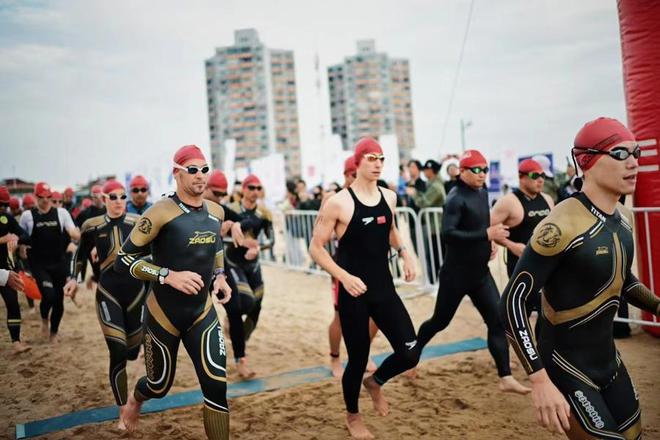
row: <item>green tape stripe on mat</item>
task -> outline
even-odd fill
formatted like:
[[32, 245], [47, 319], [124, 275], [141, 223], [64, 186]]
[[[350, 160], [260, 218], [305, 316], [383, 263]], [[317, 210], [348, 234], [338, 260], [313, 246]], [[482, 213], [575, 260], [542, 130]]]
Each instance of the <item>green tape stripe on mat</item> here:
[[[330, 368], [323, 366], [296, 370], [249, 381], [228, 384], [228, 398], [235, 398], [262, 392], [288, 388], [308, 383], [321, 381], [332, 377]], [[41, 435], [92, 423], [104, 422], [118, 419], [118, 410], [117, 406], [113, 406], [79, 411], [51, 418], [16, 425], [16, 438], [21, 439]], [[153, 399], [144, 403], [141, 414], [164, 411], [170, 409], [194, 405], [203, 402], [203, 397], [200, 390], [193, 390], [167, 396], [161, 399]], [[421, 361], [462, 352], [480, 350], [487, 347], [486, 341], [481, 338], [474, 338], [452, 343], [429, 346], [424, 349]], [[375, 355], [373, 360], [379, 365], [391, 352]]]

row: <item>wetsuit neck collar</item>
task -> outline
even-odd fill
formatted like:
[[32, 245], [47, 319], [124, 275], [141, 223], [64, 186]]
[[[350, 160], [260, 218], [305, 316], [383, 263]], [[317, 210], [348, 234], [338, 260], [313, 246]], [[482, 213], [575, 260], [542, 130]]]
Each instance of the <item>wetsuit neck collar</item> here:
[[184, 210], [184, 212], [196, 211], [200, 211], [204, 209], [205, 207], [205, 203], [202, 199], [201, 205], [199, 206], [194, 206], [187, 204], [181, 200], [177, 194], [175, 193], [173, 197], [172, 198], [177, 204], [180, 207]]
[[605, 223], [612, 220], [618, 220], [620, 216], [618, 209], [615, 208], [614, 214], [608, 214], [603, 211], [599, 208], [582, 192], [574, 193], [574, 197], [581, 201], [586, 208], [596, 217], [601, 221]]
[[123, 220], [125, 216], [125, 213], [124, 213], [117, 217], [110, 217], [109, 214], [106, 213], [104, 217], [105, 217], [106, 221], [111, 223], [114, 222], [119, 222]]
[[457, 185], [468, 189], [473, 191], [478, 192], [480, 189], [475, 188], [471, 186], [466, 183], [459, 177], [458, 179], [457, 177]]

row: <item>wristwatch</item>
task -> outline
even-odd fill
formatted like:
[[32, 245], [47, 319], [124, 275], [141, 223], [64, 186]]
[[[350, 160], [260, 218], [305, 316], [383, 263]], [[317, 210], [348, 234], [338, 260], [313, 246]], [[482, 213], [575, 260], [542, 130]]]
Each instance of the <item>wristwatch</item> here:
[[165, 284], [165, 279], [169, 274], [169, 269], [164, 267], [161, 267], [158, 273], [158, 280], [161, 285]]
[[225, 272], [223, 268], [216, 268], [214, 271], [214, 275], [215, 277], [219, 276], [219, 275], [224, 277], [225, 275], [226, 277]]

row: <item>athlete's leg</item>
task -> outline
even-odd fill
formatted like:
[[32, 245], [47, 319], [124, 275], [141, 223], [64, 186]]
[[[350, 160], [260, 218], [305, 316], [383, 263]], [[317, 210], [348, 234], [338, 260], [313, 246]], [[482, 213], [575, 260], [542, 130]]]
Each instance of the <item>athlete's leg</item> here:
[[618, 432], [622, 434], [625, 439], [634, 439], [641, 438], [642, 431], [641, 416], [638, 393], [624, 365], [619, 359], [620, 364], [616, 376], [612, 382], [602, 389], [601, 393], [617, 425]]
[[474, 305], [481, 315], [488, 328], [488, 348], [491, 355], [495, 361], [498, 371], [498, 375], [501, 377], [512, 375], [509, 364], [509, 350], [505, 332], [500, 320], [498, 312], [499, 293], [490, 272], [478, 287], [468, 293]]
[[361, 384], [361, 380], [367, 364], [370, 346], [369, 329], [369, 312], [365, 298], [351, 296], [340, 285], [339, 302], [339, 314], [342, 332], [347, 350], [348, 360], [342, 379], [342, 386], [346, 408], [349, 413], [359, 413], [358, 400]]
[[226, 395], [227, 390], [226, 375], [226, 351], [223, 332], [212, 304], [210, 305], [189, 330], [185, 332], [182, 339], [185, 347], [193, 362], [204, 398], [204, 405], [203, 412], [205, 430], [208, 438], [214, 440], [227, 440], [229, 436], [229, 413]]
[[370, 306], [370, 313], [375, 323], [392, 346], [394, 353], [387, 357], [373, 375], [376, 382], [381, 386], [393, 377], [407, 370], [416, 366], [419, 360], [420, 352], [413, 324], [405, 307], [398, 294], [394, 290], [390, 293], [383, 292], [377, 303]]
[[49, 320], [49, 315], [51, 311], [54, 298], [53, 282], [49, 271], [42, 267], [33, 263], [31, 266], [32, 270], [32, 274], [36, 282], [42, 297], [40, 303], [40, 313], [42, 321], [42, 335], [47, 339], [50, 335]]
[[12, 343], [20, 341], [20, 330], [21, 320], [20, 307], [18, 303], [17, 294], [14, 290], [6, 286], [0, 288], [0, 292], [7, 308], [7, 327], [9, 331]]
[[127, 356], [128, 360], [135, 360], [139, 355], [140, 348], [144, 340], [144, 331], [143, 320], [145, 312], [145, 305], [146, 291], [145, 286], [140, 291], [133, 300], [126, 308], [124, 312], [124, 319], [127, 338]]
[[124, 311], [118, 301], [106, 290], [100, 284], [97, 285], [96, 300], [97, 316], [107, 344], [110, 356], [109, 367], [109, 383], [117, 405], [122, 406], [126, 404], [128, 395], [127, 386], [127, 382], [126, 367], [128, 355], [127, 348], [127, 337], [124, 318]]
[[225, 306], [229, 323], [229, 330], [237, 371], [240, 377], [244, 379], [250, 379], [255, 376], [255, 372], [250, 369], [245, 351], [246, 345], [246, 326], [243, 320], [242, 316], [249, 313], [255, 305], [255, 299], [243, 269], [226, 263], [229, 270], [227, 274], [227, 281], [231, 288], [233, 293], [231, 300]]
[[439, 287], [434, 312], [431, 318], [426, 321], [420, 326], [417, 337], [420, 352], [434, 335], [446, 328], [455, 314], [465, 293], [463, 286], [454, 279], [461, 275], [456, 273], [448, 274], [441, 270], [439, 281]]
[[52, 309], [50, 317], [51, 329], [51, 335], [55, 335], [58, 333], [59, 327], [64, 311], [64, 284], [65, 286], [68, 271], [66, 265], [63, 263], [50, 270], [53, 284], [53, 298]]
[[245, 268], [245, 273], [252, 292], [254, 293], [255, 303], [251, 310], [247, 315], [245, 323], [246, 325], [246, 340], [248, 340], [255, 328], [256, 328], [260, 313], [264, 294], [264, 285], [260, 265], [258, 262]]

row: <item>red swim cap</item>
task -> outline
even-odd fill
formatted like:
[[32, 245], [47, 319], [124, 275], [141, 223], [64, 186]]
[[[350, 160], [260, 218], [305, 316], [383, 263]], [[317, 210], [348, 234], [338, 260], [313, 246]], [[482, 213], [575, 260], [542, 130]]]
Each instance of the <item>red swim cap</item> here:
[[3, 203], [9, 203], [11, 199], [11, 197], [7, 187], [5, 186], [0, 186], [0, 202]]
[[601, 117], [586, 123], [577, 134], [574, 141], [574, 153], [578, 164], [583, 171], [585, 171], [592, 167], [599, 158], [604, 155], [599, 154], [592, 154], [582, 150], [586, 148], [605, 151], [616, 145], [626, 141], [635, 141], [634, 135], [621, 123], [617, 120], [612, 118]]
[[214, 170], [210, 175], [207, 182], [207, 186], [210, 188], [216, 188], [226, 190], [228, 187], [228, 182], [225, 175], [222, 171], [218, 170]]
[[354, 156], [351, 156], [345, 160], [344, 165], [344, 170], [343, 172], [344, 176], [348, 175], [355, 174], [357, 170], [355, 158]]
[[84, 198], [81, 203], [82, 208], [85, 209], [91, 206], [92, 204], [92, 202], [90, 198]]
[[20, 206], [20, 202], [18, 198], [16, 197], [11, 197], [9, 203], [10, 210], [11, 209], [18, 209]]
[[124, 186], [118, 181], [116, 180], [108, 180], [104, 185], [102, 189], [103, 194], [108, 194], [117, 189], [125, 190]]
[[61, 193], [56, 191], [53, 191], [51, 196], [52, 198], [52, 200], [56, 200], [61, 201], [62, 199], [63, 198]]
[[34, 188], [34, 194], [38, 197], [50, 197], [52, 194], [50, 186], [45, 182], [37, 182]]
[[527, 159], [520, 162], [518, 169], [519, 173], [525, 174], [534, 172], [539, 173], [544, 173], [544, 170], [540, 163], [532, 159]]
[[147, 180], [144, 176], [140, 175], [135, 175], [131, 180], [129, 184], [130, 189], [131, 188], [149, 188], [149, 184]]
[[67, 187], [64, 191], [64, 195], [68, 197], [73, 197], [74, 195], [74, 191], [71, 187]]
[[103, 189], [101, 185], [93, 185], [91, 188], [90, 192], [92, 195], [95, 194], [101, 194], [103, 191]]
[[250, 174], [243, 180], [242, 187], [245, 188], [249, 185], [261, 185], [261, 181], [260, 180], [256, 175], [252, 174]]
[[29, 209], [35, 206], [36, 202], [36, 201], [33, 195], [29, 194], [25, 194], [22, 200], [22, 204], [24, 209]]
[[466, 150], [461, 157], [459, 163], [459, 168], [470, 168], [480, 166], [484, 166], [488, 164], [488, 162], [482, 154], [477, 150]]
[[357, 168], [360, 163], [363, 157], [367, 154], [373, 153], [376, 154], [383, 154], [383, 151], [379, 143], [375, 139], [368, 137], [366, 137], [359, 140], [355, 145], [354, 162]]
[[177, 150], [174, 156], [173, 161], [175, 163], [182, 166], [189, 161], [195, 159], [199, 159], [205, 161], [207, 161], [203, 153], [200, 148], [195, 145], [186, 145]]

